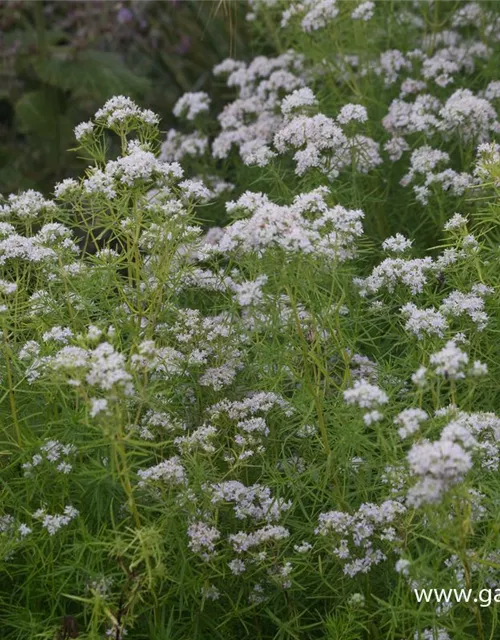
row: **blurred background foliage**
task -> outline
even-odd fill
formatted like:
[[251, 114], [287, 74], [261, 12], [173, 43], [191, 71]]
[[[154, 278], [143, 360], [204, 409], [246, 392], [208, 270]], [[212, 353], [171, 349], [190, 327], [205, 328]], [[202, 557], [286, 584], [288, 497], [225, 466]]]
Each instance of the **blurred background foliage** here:
[[225, 57], [244, 57], [247, 39], [245, 32], [245, 3], [232, 0], [205, 2], [198, 0], [147, 0], [124, 2], [101, 1], [24, 1], [4, 0], [0, 5], [0, 191], [4, 194], [30, 188], [49, 193], [54, 183], [79, 171], [82, 165], [76, 154], [69, 149], [74, 145], [73, 129], [76, 124], [89, 118], [106, 99], [117, 94], [126, 94], [161, 115], [163, 131], [176, 125], [170, 111], [178, 96], [187, 91], [205, 90], [211, 94], [216, 105], [225, 98], [217, 92], [223, 87], [212, 87], [211, 68]]

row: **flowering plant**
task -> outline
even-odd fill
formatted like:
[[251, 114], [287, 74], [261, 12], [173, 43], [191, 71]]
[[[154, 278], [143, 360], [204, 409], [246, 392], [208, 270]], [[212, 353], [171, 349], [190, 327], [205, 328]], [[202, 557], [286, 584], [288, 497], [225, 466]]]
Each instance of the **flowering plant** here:
[[[123, 96], [115, 96], [74, 132], [81, 152], [91, 161], [83, 177], [57, 183], [51, 200], [33, 191], [8, 196], [0, 207], [0, 262], [3, 500], [0, 522], [0, 559], [5, 580], [0, 589], [2, 637], [163, 638], [361, 638], [486, 640], [498, 632], [497, 616], [475, 602], [423, 606], [413, 599], [413, 589], [438, 585], [477, 589], [494, 587], [498, 564], [497, 477], [500, 460], [498, 242], [499, 149], [493, 137], [499, 126], [488, 62], [498, 48], [494, 10], [478, 4], [438, 8], [433, 22], [428, 5], [319, 2], [287, 3], [253, 0], [250, 17], [257, 30], [277, 19], [284, 39], [276, 57], [259, 56], [249, 63], [225, 59], [214, 71], [235, 93], [213, 124], [210, 95], [195, 90], [182, 96], [173, 111], [186, 125], [161, 137], [158, 115]], [[378, 49], [365, 45], [371, 20]], [[474, 86], [478, 67], [487, 79], [485, 88]], [[459, 77], [474, 89], [448, 89]], [[445, 179], [437, 165], [454, 160]]]

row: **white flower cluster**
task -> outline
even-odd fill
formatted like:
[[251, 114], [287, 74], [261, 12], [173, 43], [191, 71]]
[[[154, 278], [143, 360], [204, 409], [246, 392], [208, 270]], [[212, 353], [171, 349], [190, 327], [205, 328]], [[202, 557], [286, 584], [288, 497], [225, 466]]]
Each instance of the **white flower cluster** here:
[[361, 219], [365, 216], [361, 210], [350, 210], [338, 205], [331, 207], [325, 202], [329, 192], [327, 187], [320, 187], [312, 191], [297, 195], [289, 206], [278, 205], [270, 201], [266, 194], [246, 192], [235, 202], [227, 203], [227, 211], [243, 213], [250, 217], [237, 221], [226, 227], [222, 236], [212, 249], [223, 253], [232, 251], [261, 253], [266, 249], [272, 247], [280, 247], [288, 252], [302, 252], [341, 261], [352, 258], [355, 252], [355, 240], [363, 234]]
[[360, 573], [368, 573], [372, 567], [387, 559], [386, 555], [378, 546], [385, 541], [397, 546], [398, 536], [394, 526], [407, 509], [400, 501], [388, 500], [379, 505], [368, 503], [363, 504], [353, 515], [340, 511], [333, 511], [319, 514], [319, 525], [315, 530], [316, 535], [333, 537], [337, 543], [333, 550], [334, 555], [343, 561], [343, 570], [346, 575], [353, 577]]
[[[22, 235], [16, 232], [13, 226], [2, 222], [3, 226], [0, 230], [0, 265], [4, 265], [14, 260], [48, 265], [53, 265], [59, 261], [62, 265], [67, 263], [69, 259], [74, 260], [74, 255], [80, 251], [72, 237], [72, 232], [61, 224], [50, 224], [42, 226], [34, 235]], [[4, 284], [4, 296], [9, 294]]]
[[167, 485], [183, 485], [186, 479], [184, 467], [178, 457], [172, 457], [171, 459], [165, 460], [154, 466], [146, 469], [142, 469], [137, 472], [141, 479], [138, 484], [138, 486], [143, 487], [152, 482], [159, 481]]
[[207, 409], [211, 419], [216, 419], [223, 414], [227, 414], [228, 417], [233, 420], [241, 420], [259, 413], [266, 413], [270, 411], [274, 408], [278, 408], [282, 410], [286, 416], [292, 415], [293, 409], [289, 403], [277, 394], [270, 392], [258, 392], [250, 394], [246, 399], [236, 401], [230, 401], [225, 399]]
[[188, 92], [181, 96], [174, 106], [173, 113], [176, 117], [183, 117], [191, 121], [195, 119], [200, 113], [208, 112], [210, 105], [210, 99], [207, 93], [203, 92]]
[[[189, 525], [187, 532], [190, 548], [205, 561], [213, 559], [216, 554], [216, 544], [221, 538], [221, 531], [210, 523], [209, 518], [215, 516], [220, 523], [224, 505], [232, 505], [233, 517], [239, 520], [247, 520], [252, 530], [249, 532], [241, 530], [227, 537], [231, 550], [239, 555], [228, 563], [232, 575], [239, 575], [247, 571], [245, 562], [240, 555], [246, 553], [250, 562], [261, 563], [267, 559], [267, 551], [258, 551], [258, 548], [271, 542], [279, 542], [288, 538], [290, 533], [285, 527], [274, 524], [290, 507], [291, 503], [272, 497], [270, 488], [260, 485], [247, 486], [237, 481], [226, 481], [221, 483], [203, 486], [214, 509], [213, 515], [204, 510], [204, 520], [197, 520]], [[266, 523], [255, 528], [255, 524]]]
[[[492, 82], [485, 89], [474, 94], [470, 89], [459, 88], [442, 97], [444, 91], [458, 79], [475, 74], [477, 66], [491, 57], [492, 49], [487, 43], [490, 38], [495, 39], [494, 30], [498, 21], [495, 15], [471, 3], [476, 14], [481, 16], [480, 20], [475, 19], [469, 22], [477, 32], [473, 38], [467, 39], [457, 29], [464, 25], [459, 8], [451, 20], [452, 29], [447, 24], [442, 31], [433, 34], [432, 38], [426, 36], [417, 44], [421, 46], [406, 53], [393, 49], [381, 53], [378, 59], [365, 60], [361, 65], [357, 59], [354, 65], [347, 55], [341, 62], [353, 73], [363, 77], [372, 72], [383, 77], [387, 86], [400, 82], [400, 95], [391, 104], [382, 124], [393, 137], [384, 146], [392, 161], [398, 161], [409, 146], [404, 137], [418, 133], [442, 148], [432, 148], [427, 144], [422, 148], [428, 150], [430, 156], [442, 153], [440, 161], [451, 162], [448, 153], [441, 147], [453, 139], [459, 139], [462, 144], [486, 143], [497, 133], [500, 126], [493, 102], [498, 98], [498, 83]], [[478, 182], [470, 169], [461, 172], [450, 168], [443, 171], [434, 172], [434, 166], [420, 172], [422, 183], [413, 187], [417, 200], [425, 206], [436, 186], [458, 197]], [[411, 169], [402, 183], [408, 185], [419, 174]], [[433, 83], [441, 88], [439, 98], [429, 92], [429, 86]], [[491, 23], [485, 36], [484, 26], [489, 19]], [[417, 16], [411, 16], [414, 23]]]
[[469, 361], [468, 354], [461, 350], [457, 345], [455, 341], [449, 340], [441, 350], [431, 355], [429, 360], [431, 365], [434, 365], [436, 374], [441, 375], [452, 380], [465, 377], [464, 369]]
[[86, 122], [83, 122], [77, 125], [74, 129], [74, 133], [76, 140], [80, 142], [87, 138], [87, 139], [91, 136], [94, 131], [94, 124], [91, 120]]
[[[46, 367], [51, 370], [63, 372], [68, 376], [67, 381], [69, 385], [77, 387], [86, 384], [98, 390], [108, 393], [110, 398], [114, 398], [117, 393], [131, 394], [133, 390], [131, 374], [126, 370], [126, 359], [124, 355], [116, 351], [110, 343], [102, 342], [92, 350], [72, 345], [65, 346], [54, 355], [46, 360]], [[95, 403], [92, 410], [97, 413]]]
[[424, 334], [443, 336], [445, 331], [448, 327], [446, 319], [442, 313], [431, 308], [425, 309], [419, 309], [414, 303], [407, 303], [401, 309], [402, 314], [407, 318], [405, 326], [406, 330], [417, 336], [417, 338], [422, 338]]
[[266, 274], [258, 276], [255, 280], [246, 280], [240, 283], [231, 278], [229, 286], [234, 293], [234, 297], [237, 303], [242, 307], [247, 307], [257, 305], [262, 302], [264, 295], [262, 289], [268, 279]]
[[16, 283], [9, 282], [4, 280], [0, 280], [0, 294], [3, 296], [10, 296], [16, 292], [18, 287]]
[[48, 531], [49, 535], [54, 535], [62, 528], [68, 524], [79, 515], [79, 511], [70, 505], [66, 505], [63, 512], [64, 513], [55, 515], [47, 514], [44, 508], [39, 509], [33, 514], [33, 518], [41, 520], [42, 527]]
[[495, 110], [488, 100], [475, 96], [469, 89], [459, 89], [450, 96], [439, 113], [441, 120], [439, 127], [447, 137], [456, 132], [466, 141], [472, 139], [478, 142], [486, 142], [492, 133], [499, 133], [500, 127]]
[[69, 340], [74, 336], [72, 330], [67, 327], [54, 326], [56, 327], [53, 327], [42, 335], [42, 340], [45, 342], [53, 341], [57, 343], [68, 344]]
[[244, 162], [264, 166], [274, 155], [269, 146], [283, 119], [278, 110], [283, 92], [288, 94], [304, 85], [302, 74], [303, 63], [302, 57], [291, 51], [274, 58], [258, 56], [249, 64], [227, 59], [213, 69], [214, 75], [219, 76], [227, 73], [227, 86], [238, 89], [237, 99], [226, 105], [218, 118], [222, 132], [213, 140], [212, 151], [214, 158], [227, 158], [233, 146], [237, 147]]
[[231, 464], [250, 458], [256, 454], [262, 454], [265, 450], [265, 441], [269, 433], [269, 427], [266, 419], [255, 414], [266, 414], [275, 409], [280, 409], [286, 415], [291, 415], [291, 409], [286, 401], [276, 394], [260, 392], [253, 395], [241, 401], [231, 401], [224, 400], [208, 408], [208, 413], [212, 421], [220, 422], [227, 430], [227, 418], [234, 422], [235, 435], [232, 439], [237, 450], [233, 453], [225, 453], [225, 460]]
[[344, 391], [344, 399], [346, 403], [351, 405], [353, 404], [363, 408], [371, 409], [387, 403], [389, 399], [386, 393], [379, 387], [369, 383], [365, 380], [356, 380], [352, 388]]
[[476, 452], [479, 458], [479, 462], [482, 468], [488, 471], [495, 471], [499, 468], [500, 462], [500, 418], [492, 413], [470, 413], [458, 411], [454, 418], [454, 422], [458, 424], [461, 430], [465, 430], [473, 435], [470, 441], [477, 440]]
[[452, 640], [452, 638], [446, 630], [442, 628], [438, 628], [434, 629], [432, 628], [428, 628], [420, 632], [416, 631], [414, 636], [414, 640]]
[[283, 99], [280, 106], [282, 114], [287, 118], [290, 118], [296, 110], [306, 110], [303, 108], [313, 107], [317, 107], [318, 101], [312, 91], [309, 87], [302, 87], [304, 88], [297, 89]]
[[366, 108], [361, 105], [357, 104], [346, 104], [341, 108], [337, 117], [337, 122], [342, 125], [346, 125], [350, 122], [357, 122], [364, 123], [368, 121], [368, 116]]
[[27, 536], [32, 533], [32, 529], [25, 523], [17, 523], [14, 517], [9, 514], [0, 516], [0, 534], [3, 534], [9, 537], [9, 540], [23, 539]]
[[317, 102], [311, 91], [303, 88], [295, 91], [283, 101], [281, 109], [284, 116], [284, 123], [274, 136], [274, 145], [278, 152], [283, 154], [290, 150], [295, 151], [296, 173], [300, 176], [310, 169], [316, 167], [334, 179], [342, 170], [355, 164], [359, 172], [366, 173], [381, 163], [378, 144], [372, 139], [362, 135], [347, 136], [341, 127], [353, 122], [365, 123], [367, 119], [366, 109], [362, 105], [346, 104], [340, 111], [336, 120], [321, 114], [311, 115], [299, 112], [304, 109], [308, 110]]
[[292, 17], [295, 21], [295, 16], [299, 16], [302, 30], [306, 32], [316, 31], [325, 27], [338, 16], [339, 12], [338, 4], [337, 0], [302, 0], [302, 2], [292, 2], [288, 8], [283, 11], [281, 22], [281, 28], [287, 27]]
[[214, 453], [216, 449], [214, 441], [218, 434], [218, 430], [214, 427], [210, 425], [202, 425], [187, 435], [183, 436], [179, 436], [174, 439], [174, 443], [179, 449], [181, 453], [187, 452], [192, 453], [193, 451], [200, 450], [209, 453]]
[[167, 162], [181, 162], [186, 156], [191, 157], [203, 156], [208, 151], [209, 143], [208, 137], [196, 132], [187, 134], [183, 134], [174, 129], [170, 129], [165, 140], [162, 145], [161, 149], [160, 160]]
[[470, 450], [478, 444], [471, 433], [458, 422], [451, 422], [443, 431], [439, 440], [431, 442], [414, 443], [408, 454], [408, 461], [412, 474], [417, 478], [417, 482], [410, 489], [407, 496], [407, 502], [409, 506], [417, 507], [423, 504], [438, 502], [447, 491], [457, 484], [462, 481], [473, 465]]
[[418, 432], [421, 423], [428, 419], [428, 415], [424, 410], [417, 408], [410, 408], [402, 411], [394, 418], [394, 423], [399, 426], [398, 431], [399, 436], [403, 439]]
[[377, 363], [366, 356], [356, 353], [351, 355], [351, 361], [350, 370], [352, 379], [356, 381], [367, 381], [373, 384], [376, 384], [378, 378]]
[[33, 455], [31, 461], [22, 464], [25, 477], [34, 477], [34, 468], [46, 462], [53, 464], [58, 472], [65, 474], [69, 474], [73, 467], [68, 460], [76, 454], [76, 447], [72, 444], [65, 445], [58, 441], [54, 440], [49, 440], [40, 447], [39, 453]]
[[364, 423], [368, 426], [383, 419], [383, 414], [377, 409], [382, 405], [387, 403], [389, 399], [386, 393], [378, 386], [369, 382], [362, 378], [354, 381], [352, 388], [345, 390], [343, 395], [345, 402], [349, 405], [355, 405], [361, 408], [370, 409], [363, 415]]
[[121, 157], [116, 160], [108, 161], [104, 170], [94, 169], [90, 176], [83, 181], [83, 189], [84, 193], [104, 195], [110, 199], [115, 198], [121, 185], [133, 186], [154, 181], [158, 186], [169, 185], [173, 180], [182, 178], [184, 172], [177, 162], [167, 163], [157, 159], [154, 153], [136, 140], [128, 142], [127, 155]]
[[[130, 98], [121, 95], [113, 97], [106, 102], [102, 108], [97, 111], [94, 117], [97, 123], [102, 124], [110, 128], [119, 128], [122, 126], [130, 126], [131, 124], [138, 123], [151, 126], [158, 125], [159, 121], [159, 117], [150, 110], [145, 110], [138, 107]], [[77, 132], [86, 135], [91, 132], [90, 123], [84, 123], [75, 129], [75, 134], [79, 140]]]
[[440, 310], [447, 316], [457, 317], [465, 314], [469, 316], [476, 326], [477, 330], [481, 331], [487, 326], [488, 316], [484, 310], [485, 304], [483, 296], [492, 293], [492, 289], [480, 284], [474, 285], [470, 293], [463, 293], [459, 291], [452, 291], [443, 301]]
[[216, 527], [210, 526], [200, 520], [191, 524], [188, 528], [187, 533], [189, 540], [188, 547], [195, 553], [199, 555], [205, 561], [209, 561], [216, 553], [215, 549], [216, 543], [220, 538], [220, 533]]
[[[396, 49], [385, 50], [377, 58], [364, 60], [362, 64], [357, 56], [345, 54], [338, 56], [337, 67], [349, 69], [346, 78], [356, 74], [363, 77], [370, 73], [381, 76], [388, 87], [401, 81], [400, 97], [393, 101], [383, 124], [393, 137], [385, 146], [393, 160], [398, 160], [408, 147], [404, 136], [419, 132], [429, 136], [441, 136], [444, 143], [457, 133], [464, 142], [488, 140], [491, 135], [497, 132], [499, 126], [495, 111], [490, 101], [498, 97], [498, 83], [490, 83], [485, 90], [475, 95], [468, 89], [458, 89], [443, 100], [425, 92], [430, 82], [442, 88], [452, 85], [459, 74], [474, 75], [478, 61], [489, 60], [492, 49], [480, 38], [467, 39], [457, 30], [446, 28], [441, 32], [434, 33], [432, 38], [423, 37], [420, 47], [404, 53]], [[302, 30], [313, 31], [323, 28], [339, 15], [339, 7], [334, 0], [312, 1], [291, 4], [282, 15], [282, 28], [299, 17]], [[414, 187], [416, 197], [423, 205], [428, 202], [433, 184], [459, 197], [477, 181], [470, 173], [447, 169], [437, 173], [429, 171], [424, 174], [424, 183]], [[469, 22], [476, 29], [480, 30], [489, 22], [486, 39], [494, 36], [494, 27], [498, 22], [494, 13], [484, 10], [477, 5], [475, 11], [482, 19]], [[350, 13], [353, 20], [370, 20], [373, 14], [374, 3], [363, 2]], [[319, 154], [307, 147], [299, 151], [304, 167], [320, 165]], [[364, 143], [364, 153], [373, 156], [367, 164], [374, 166], [378, 152], [372, 140], [358, 136]], [[412, 22], [419, 30], [424, 26], [416, 15], [401, 10], [400, 19]], [[463, 24], [459, 8], [450, 24], [456, 29]], [[264, 164], [272, 156], [269, 148], [258, 156]], [[405, 98], [416, 93], [414, 102], [407, 102]], [[303, 104], [309, 107], [314, 103], [309, 98]], [[286, 116], [292, 111], [286, 106]], [[327, 125], [318, 122], [318, 128]], [[322, 61], [327, 69], [329, 63]]]
[[[430, 355], [429, 361], [437, 375], [453, 381], [465, 378], [468, 376], [476, 377], [485, 376], [488, 372], [488, 368], [486, 364], [478, 360], [473, 361], [472, 367], [468, 368], [469, 362], [469, 355], [457, 346], [457, 341], [462, 337], [458, 333], [454, 340], [449, 340], [441, 350]], [[428, 367], [422, 366], [412, 376], [413, 383], [419, 387], [425, 386], [429, 375]]]
[[269, 524], [250, 533], [242, 532], [241, 531], [236, 534], [232, 534], [229, 536], [229, 540], [234, 550], [240, 554], [270, 541], [282, 540], [288, 538], [290, 534], [289, 530], [282, 526]]
[[[171, 433], [185, 430], [186, 426], [175, 417], [166, 412], [147, 409], [141, 418], [139, 425], [128, 425], [127, 430], [138, 432], [140, 438], [152, 441], [157, 437], [164, 438], [166, 433]], [[98, 411], [107, 409], [108, 405], [108, 401], [104, 399], [93, 401], [102, 407]], [[208, 442], [205, 446], [209, 446]]]
[[478, 183], [478, 180], [468, 173], [459, 173], [449, 168], [438, 172], [434, 171], [439, 163], [443, 163], [447, 164], [450, 160], [449, 154], [438, 149], [434, 149], [426, 145], [412, 152], [410, 160], [410, 170], [401, 180], [401, 185], [406, 186], [415, 181], [418, 176], [423, 176], [423, 183], [414, 186], [413, 189], [417, 200], [425, 205], [428, 203], [432, 185], [440, 185], [441, 189], [456, 196], [460, 196], [464, 194], [467, 189]]
[[0, 219], [12, 219], [22, 221], [31, 221], [36, 219], [45, 214], [50, 214], [55, 212], [56, 206], [53, 201], [45, 199], [42, 194], [30, 189], [18, 195], [10, 194], [5, 204], [0, 204]]
[[408, 239], [398, 232], [395, 236], [392, 236], [385, 239], [382, 245], [382, 247], [385, 251], [398, 254], [403, 253], [411, 248], [412, 244], [412, 241]]
[[359, 20], [367, 22], [373, 18], [374, 14], [375, 7], [375, 3], [370, 0], [365, 0], [367, 1], [361, 2], [352, 12], [350, 17], [354, 20]]
[[477, 156], [474, 169], [474, 173], [481, 181], [492, 182], [496, 185], [498, 185], [500, 180], [499, 172], [500, 162], [500, 145], [494, 142], [480, 144], [477, 149]]
[[135, 362], [154, 371], [155, 377], [168, 377], [175, 374], [198, 372], [200, 384], [218, 390], [230, 385], [243, 365], [243, 354], [241, 348], [245, 340], [240, 325], [228, 311], [216, 316], [204, 316], [196, 309], [182, 308], [177, 311], [177, 321], [170, 326], [159, 325], [156, 332], [161, 336], [169, 336], [176, 342], [176, 349], [168, 347], [156, 349], [153, 344], [147, 342], [142, 345], [142, 356], [134, 356]]
[[264, 521], [270, 523], [275, 522], [291, 507], [291, 503], [279, 498], [274, 498], [269, 487], [263, 486], [258, 484], [247, 486], [238, 481], [225, 481], [220, 483], [214, 484], [208, 487], [211, 497], [212, 504], [216, 505], [222, 503], [227, 503], [232, 504], [235, 517], [240, 520], [248, 518], [255, 522]]
[[440, 106], [439, 100], [429, 94], [421, 94], [415, 97], [414, 102], [407, 102], [401, 99], [396, 99], [391, 103], [387, 115], [383, 118], [382, 123], [386, 130], [398, 141], [397, 146], [402, 147], [406, 136], [416, 133], [423, 133], [429, 136], [433, 134], [437, 128], [439, 121], [437, 116]]
[[[447, 248], [435, 258], [428, 256], [421, 258], [390, 257], [385, 259], [373, 269], [370, 275], [364, 278], [354, 278], [354, 282], [359, 288], [362, 297], [379, 293], [383, 288], [392, 294], [400, 284], [410, 290], [412, 295], [422, 293], [429, 280], [429, 276], [433, 274], [439, 277], [448, 268], [466, 259], [478, 251], [478, 242], [472, 234], [461, 235], [458, 247]], [[488, 317], [482, 314], [484, 303], [476, 299], [486, 296], [489, 292], [488, 288], [480, 285], [475, 285], [470, 295], [466, 294], [461, 295], [457, 292], [453, 293], [447, 303], [442, 305], [439, 310], [443, 315], [456, 316], [467, 312], [478, 325], [484, 324]], [[445, 230], [449, 231], [462, 226], [465, 220], [462, 216], [456, 213], [445, 226]]]
[[427, 283], [427, 274], [435, 270], [436, 266], [431, 257], [424, 258], [406, 259], [402, 258], [387, 258], [374, 268], [371, 274], [365, 278], [355, 278], [354, 282], [360, 289], [360, 293], [363, 297], [367, 295], [376, 293], [385, 287], [389, 292], [393, 292], [398, 284], [402, 284], [409, 288], [412, 294], [421, 293], [425, 284]]

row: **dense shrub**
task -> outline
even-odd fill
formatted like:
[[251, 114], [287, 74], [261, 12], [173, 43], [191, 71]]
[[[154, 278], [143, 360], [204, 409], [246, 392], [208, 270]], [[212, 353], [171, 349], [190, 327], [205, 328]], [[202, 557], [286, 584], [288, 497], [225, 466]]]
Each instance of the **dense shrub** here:
[[[172, 112], [183, 124], [162, 136], [156, 113], [118, 95], [74, 131], [80, 155], [90, 160], [83, 177], [57, 183], [51, 200], [32, 190], [8, 197], [2, 205], [0, 229], [2, 480], [0, 624], [2, 638], [285, 639], [484, 640], [497, 637], [498, 508], [500, 332], [498, 199], [500, 167], [497, 64], [499, 20], [495, 5], [447, 3], [337, 3], [332, 0], [283, 3], [253, 0], [249, 17], [256, 44], [273, 38], [275, 49], [245, 62], [226, 58], [213, 70], [221, 91], [233, 91], [218, 115], [208, 94], [197, 90], [180, 97]], [[415, 591], [424, 588], [471, 590], [469, 601], [418, 602]]]

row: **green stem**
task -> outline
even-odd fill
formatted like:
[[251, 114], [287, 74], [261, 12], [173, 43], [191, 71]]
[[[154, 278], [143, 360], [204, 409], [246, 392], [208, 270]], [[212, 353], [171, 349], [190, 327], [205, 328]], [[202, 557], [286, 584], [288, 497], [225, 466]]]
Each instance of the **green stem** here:
[[17, 414], [17, 408], [15, 400], [14, 391], [13, 380], [10, 357], [10, 348], [8, 342], [8, 336], [6, 326], [3, 331], [5, 347], [5, 358], [7, 375], [7, 379], [9, 390], [9, 400], [11, 412], [17, 443], [20, 448], [22, 443], [20, 427]]
[[133, 490], [128, 469], [126, 452], [123, 443], [122, 433], [117, 435], [114, 448], [115, 462], [119, 471], [121, 482], [127, 496], [127, 500], [133, 516], [137, 528], [140, 528], [141, 524], [137, 506], [133, 494]]
[[[309, 368], [310, 364], [314, 367], [314, 363], [310, 363], [310, 354], [307, 340], [302, 329], [295, 302], [290, 290], [288, 288], [288, 294], [293, 308], [296, 327], [301, 343], [303, 353], [305, 369], [307, 376], [307, 384], [311, 392], [316, 410], [319, 429], [326, 452], [329, 456], [331, 451], [330, 448], [327, 429], [322, 404], [318, 394], [318, 388], [319, 386], [311, 376]], [[316, 369], [316, 376], [320, 372]]]
[[39, 55], [43, 59], [47, 57], [47, 43], [45, 21], [43, 10], [43, 0], [35, 0], [33, 3], [33, 8], [38, 48]]

